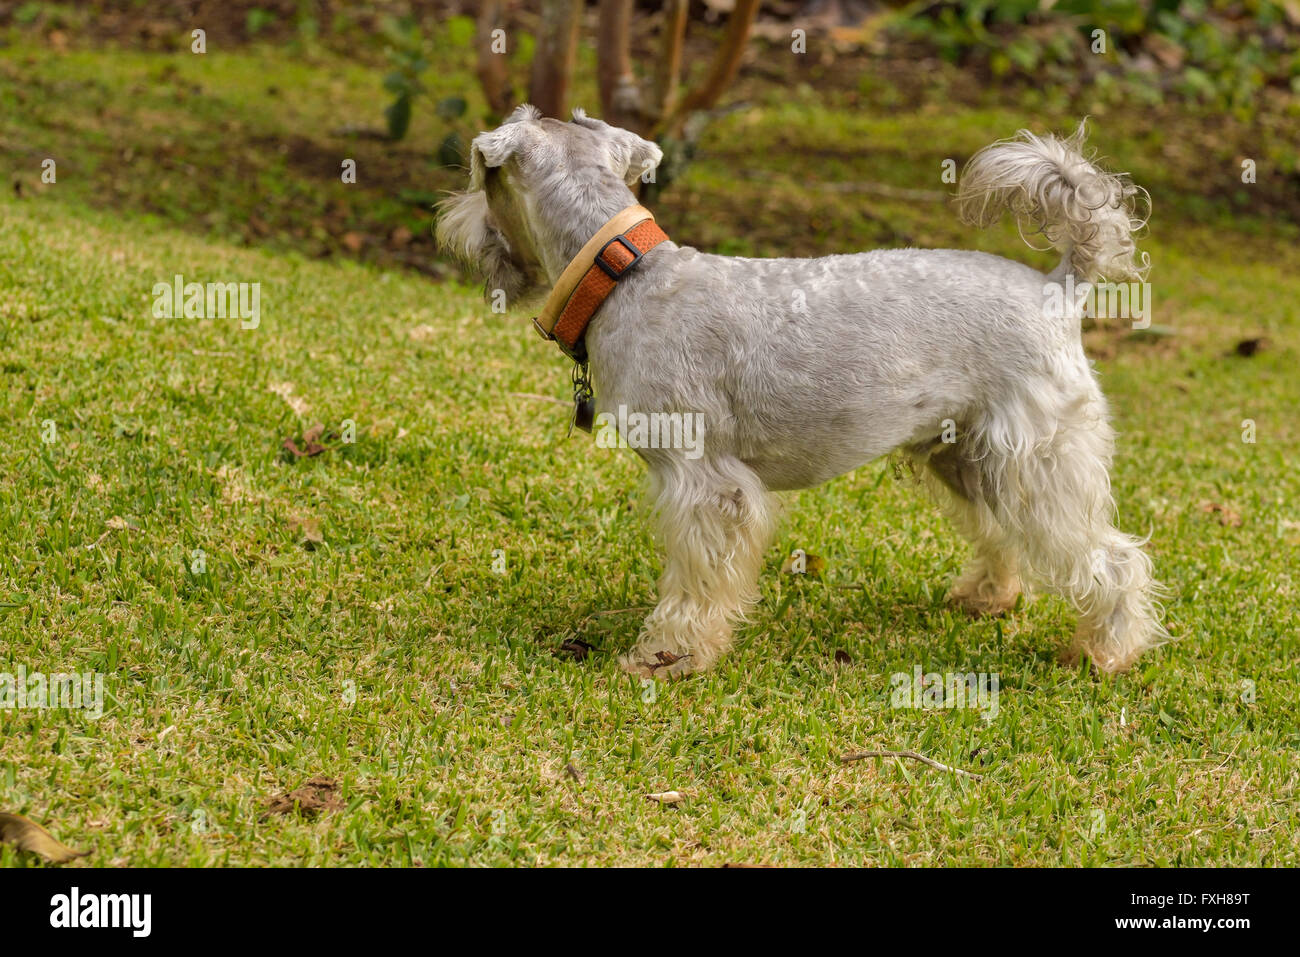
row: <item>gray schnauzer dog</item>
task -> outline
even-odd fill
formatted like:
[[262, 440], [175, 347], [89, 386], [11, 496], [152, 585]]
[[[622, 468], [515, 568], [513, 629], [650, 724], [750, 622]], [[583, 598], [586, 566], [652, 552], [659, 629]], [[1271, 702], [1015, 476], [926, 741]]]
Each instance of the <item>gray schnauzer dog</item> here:
[[[1023, 590], [1038, 585], [1067, 598], [1079, 613], [1078, 633], [1066, 652], [1086, 654], [1103, 672], [1120, 672], [1168, 636], [1159, 619], [1159, 592], [1143, 542], [1116, 529], [1109, 474], [1114, 442], [1107, 406], [1081, 342], [1082, 291], [1098, 281], [1142, 280], [1149, 266], [1134, 244], [1138, 188], [1085, 157], [1083, 126], [1069, 139], [1021, 133], [976, 153], [962, 173], [956, 201], [964, 220], [986, 226], [1007, 210], [1038, 228], [1063, 257], [1049, 275], [1001, 257], [973, 251], [894, 249], [812, 259], [756, 259], [718, 256], [661, 241], [620, 278], [585, 330], [585, 345], [598, 409], [703, 414], [703, 450], [638, 448], [649, 469], [658, 539], [666, 555], [655, 606], [621, 665], [633, 673], [679, 676], [712, 666], [731, 645], [733, 625], [758, 598], [758, 576], [774, 531], [774, 491], [813, 487], [893, 451], [908, 457], [973, 547], [973, 560], [951, 587], [950, 598], [974, 614], [997, 614], [1012, 607]], [[575, 111], [572, 123], [546, 118], [522, 105], [503, 125], [472, 140], [470, 190], [452, 195], [442, 206], [437, 236], [513, 303], [547, 291], [602, 227], [637, 201], [629, 187], [662, 157], [656, 144]]]

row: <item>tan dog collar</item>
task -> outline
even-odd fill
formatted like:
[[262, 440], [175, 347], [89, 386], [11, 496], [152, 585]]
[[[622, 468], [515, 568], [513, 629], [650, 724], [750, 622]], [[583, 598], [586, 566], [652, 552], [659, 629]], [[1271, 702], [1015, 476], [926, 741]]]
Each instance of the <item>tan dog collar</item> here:
[[585, 359], [584, 335], [590, 321], [621, 278], [634, 268], [646, 252], [669, 238], [656, 224], [650, 211], [638, 205], [622, 210], [597, 231], [566, 267], [555, 284], [534, 324], [544, 338], [556, 341], [565, 354], [581, 362]]

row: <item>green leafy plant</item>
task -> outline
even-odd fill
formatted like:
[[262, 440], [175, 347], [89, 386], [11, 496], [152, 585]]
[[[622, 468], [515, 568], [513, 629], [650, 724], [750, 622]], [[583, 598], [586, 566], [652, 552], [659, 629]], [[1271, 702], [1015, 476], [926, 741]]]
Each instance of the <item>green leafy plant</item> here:
[[251, 38], [276, 21], [276, 13], [260, 8], [253, 8], [248, 11], [246, 19], [246, 30]]
[[420, 79], [430, 65], [424, 54], [425, 44], [422, 32], [412, 18], [406, 17], [399, 19], [386, 19], [381, 28], [388, 45], [387, 54], [393, 69], [384, 77], [383, 86], [396, 97], [385, 110], [387, 129], [390, 138], [396, 141], [404, 138], [410, 126], [413, 101], [427, 90]]
[[[1244, 5], [1221, 0], [1058, 0], [1044, 5], [1037, 0], [946, 0], [901, 11], [893, 33], [928, 45], [938, 55], [953, 63], [987, 63], [992, 74], [1042, 81], [1045, 66], [1108, 65], [1094, 71], [1097, 84], [1107, 72], [1118, 73], [1126, 86], [1150, 91], [1150, 63], [1159, 63], [1164, 89], [1187, 100], [1249, 114], [1259, 91], [1269, 85], [1293, 89], [1300, 62], [1300, 31], [1290, 25], [1282, 5], [1274, 0], [1262, 0]], [[1105, 60], [1096, 59], [1093, 45], [1098, 30], [1105, 31]]]
[[[456, 167], [464, 165], [466, 157], [465, 141], [458, 129], [453, 128], [440, 142], [436, 155], [439, 165], [447, 167]], [[453, 123], [463, 117], [467, 110], [467, 101], [461, 97], [448, 97], [438, 102], [435, 108], [436, 115], [441, 119]]]

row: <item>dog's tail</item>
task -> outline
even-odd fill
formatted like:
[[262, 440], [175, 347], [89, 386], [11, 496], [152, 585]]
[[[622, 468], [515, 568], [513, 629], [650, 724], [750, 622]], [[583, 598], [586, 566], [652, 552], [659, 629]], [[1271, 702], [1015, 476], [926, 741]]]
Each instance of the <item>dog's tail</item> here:
[[1126, 174], [1115, 175], [1100, 168], [1082, 151], [1087, 129], [1085, 120], [1073, 135], [1065, 139], [1051, 134], [1041, 137], [1023, 129], [1012, 139], [1000, 141], [982, 149], [965, 166], [958, 189], [957, 202], [960, 215], [966, 222], [984, 227], [997, 221], [1007, 208], [1015, 215], [1023, 233], [1027, 221], [1064, 255], [1061, 265], [1051, 274], [1056, 281], [1071, 273], [1079, 280], [1144, 280], [1149, 269], [1149, 256], [1136, 250], [1134, 233], [1145, 225], [1147, 217], [1136, 215], [1137, 196], [1144, 197], [1149, 217], [1149, 195], [1131, 182]]

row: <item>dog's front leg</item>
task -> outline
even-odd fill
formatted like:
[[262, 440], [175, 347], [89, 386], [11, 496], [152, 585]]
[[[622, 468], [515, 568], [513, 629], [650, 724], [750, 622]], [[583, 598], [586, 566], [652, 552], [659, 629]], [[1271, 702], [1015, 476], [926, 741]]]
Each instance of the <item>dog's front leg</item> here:
[[772, 538], [775, 510], [773, 499], [756, 474], [739, 460], [674, 460], [651, 463], [651, 481], [658, 538], [665, 553], [665, 565], [658, 584], [659, 602], [645, 622], [638, 643], [619, 660], [626, 670], [647, 677], [679, 677], [710, 667], [731, 645], [732, 625], [758, 597], [757, 581], [764, 551]]

